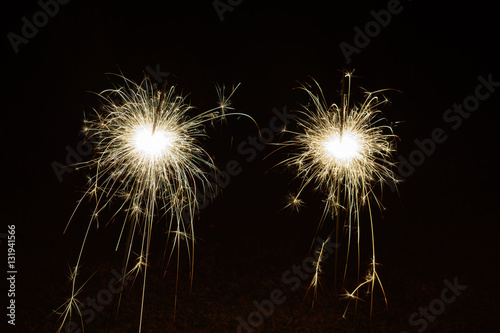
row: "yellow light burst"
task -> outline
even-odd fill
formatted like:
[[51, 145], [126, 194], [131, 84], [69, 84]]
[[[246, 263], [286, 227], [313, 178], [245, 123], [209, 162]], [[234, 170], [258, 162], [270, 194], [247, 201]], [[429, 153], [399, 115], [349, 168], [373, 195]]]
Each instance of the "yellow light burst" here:
[[[89, 179], [89, 188], [76, 207], [87, 197], [92, 198], [96, 203], [77, 261], [72, 280], [72, 295], [61, 315], [63, 319], [59, 331], [70, 318], [76, 303], [76, 296], [81, 289], [76, 283], [83, 251], [91, 225], [96, 224], [102, 211], [110, 205], [113, 198], [121, 198], [122, 202], [114, 216], [123, 210], [124, 220], [117, 248], [121, 242], [125, 229], [129, 228], [125, 266], [128, 270], [127, 274], [143, 274], [143, 287], [139, 331], [142, 329], [147, 270], [153, 222], [161, 218], [166, 225], [168, 237], [173, 245], [170, 252], [169, 261], [177, 248], [177, 269], [179, 269], [179, 250], [181, 242], [185, 242], [190, 259], [191, 273], [194, 260], [194, 216], [198, 206], [197, 192], [213, 191], [208, 174], [217, 170], [210, 156], [201, 146], [199, 140], [206, 135], [204, 124], [231, 114], [230, 99], [236, 88], [232, 90], [229, 96], [224, 96], [225, 89], [217, 87], [219, 107], [200, 113], [194, 113], [185, 96], [177, 94], [174, 86], [164, 87], [162, 91], [155, 90], [148, 78], [138, 84], [123, 77], [124, 86], [106, 90], [98, 95], [105, 101], [102, 110], [96, 111], [93, 119], [85, 121], [84, 132], [95, 145], [95, 156], [86, 165], [94, 168], [95, 172]], [[138, 262], [129, 269], [133, 247]], [[137, 242], [138, 249], [134, 248]]]
[[[381, 204], [373, 190], [377, 184], [381, 186], [388, 181], [396, 182], [393, 170], [392, 154], [395, 150], [395, 136], [390, 125], [386, 124], [379, 107], [388, 101], [381, 95], [382, 91], [368, 92], [363, 103], [350, 106], [350, 89], [352, 73], [345, 71], [344, 75], [341, 104], [328, 104], [319, 85], [316, 83], [318, 93], [309, 85], [302, 85], [301, 89], [305, 91], [310, 99], [310, 103], [299, 112], [297, 131], [287, 131], [293, 135], [293, 139], [283, 144], [294, 149], [292, 155], [282, 163], [295, 169], [301, 181], [299, 191], [293, 200], [299, 200], [299, 196], [309, 184], [313, 185], [315, 189], [326, 194], [325, 206], [320, 224], [329, 216], [336, 217], [337, 223], [334, 240], [339, 241], [339, 216], [345, 211], [345, 231], [348, 237], [347, 252], [347, 262], [351, 246], [351, 239], [356, 235], [358, 250], [358, 273], [360, 258], [359, 250], [360, 232], [360, 212], [363, 207], [367, 207], [369, 212], [371, 227], [372, 255], [370, 269], [370, 280], [372, 291], [376, 280], [382, 285], [376, 271], [375, 250], [372, 217], [370, 203], [370, 197], [379, 205]], [[318, 283], [316, 274], [311, 286], [316, 287]], [[354, 290], [356, 294], [360, 286], [369, 283], [365, 281]], [[347, 263], [344, 272], [344, 282], [347, 269]], [[316, 267], [321, 267], [319, 261]]]
[[331, 137], [326, 140], [324, 144], [324, 148], [326, 149], [327, 155], [329, 155], [331, 159], [334, 159], [336, 164], [345, 163], [348, 167], [352, 160], [355, 160], [360, 157], [362, 148], [360, 140], [355, 132], [347, 132], [345, 130], [343, 134], [337, 133], [331, 135]]
[[175, 145], [176, 138], [174, 134], [166, 129], [158, 129], [154, 131], [152, 125], [142, 125], [132, 130], [132, 143], [135, 149], [135, 151], [140, 157], [143, 153], [145, 158], [156, 160], [164, 158]]

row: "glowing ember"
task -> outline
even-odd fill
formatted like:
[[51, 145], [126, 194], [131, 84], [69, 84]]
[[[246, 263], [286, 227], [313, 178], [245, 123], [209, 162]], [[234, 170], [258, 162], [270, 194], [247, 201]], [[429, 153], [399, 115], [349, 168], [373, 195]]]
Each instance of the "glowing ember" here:
[[133, 137], [134, 145], [138, 153], [142, 153], [151, 158], [157, 158], [161, 156], [167, 152], [172, 147], [174, 139], [174, 135], [170, 132], [162, 130], [157, 130], [153, 132], [153, 126], [148, 126], [144, 125], [137, 128]]
[[345, 163], [347, 163], [352, 160], [361, 156], [360, 152], [361, 146], [359, 141], [354, 133], [347, 132], [342, 134], [342, 136], [338, 135], [332, 136], [324, 145], [327, 152], [331, 157]]

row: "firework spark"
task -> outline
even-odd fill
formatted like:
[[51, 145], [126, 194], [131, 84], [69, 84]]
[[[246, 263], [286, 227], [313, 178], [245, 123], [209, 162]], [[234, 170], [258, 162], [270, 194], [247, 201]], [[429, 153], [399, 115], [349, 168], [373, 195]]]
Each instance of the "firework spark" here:
[[63, 307], [61, 330], [65, 322], [71, 319], [72, 312], [79, 312], [76, 296], [82, 289], [76, 285], [83, 251], [91, 226], [98, 223], [98, 218], [105, 208], [109, 207], [113, 199], [119, 198], [123, 201], [114, 216], [123, 211], [124, 220], [117, 246], [121, 243], [124, 232], [128, 227], [128, 246], [124, 265], [129, 268], [134, 243], [138, 243], [137, 260], [127, 274], [143, 274], [141, 307], [139, 333], [142, 328], [142, 322], [149, 251], [154, 220], [160, 216], [166, 225], [172, 246], [169, 256], [169, 262], [177, 249], [177, 270], [176, 287], [178, 283], [179, 255], [181, 242], [185, 242], [190, 259], [191, 275], [194, 258], [194, 213], [199, 205], [196, 195], [198, 187], [204, 192], [213, 190], [207, 176], [209, 172], [217, 170], [210, 156], [200, 145], [199, 140], [206, 135], [204, 123], [224, 118], [232, 108], [230, 100], [235, 88], [226, 97], [224, 88], [216, 88], [219, 95], [219, 106], [215, 108], [192, 116], [192, 106], [186, 101], [186, 97], [176, 93], [174, 85], [158, 92], [147, 78], [139, 85], [123, 77], [126, 86], [106, 90], [98, 95], [104, 100], [104, 109], [95, 112], [95, 118], [85, 121], [83, 131], [95, 143], [95, 157], [85, 165], [93, 168], [96, 172], [89, 180], [89, 188], [78, 203], [77, 208], [85, 198], [91, 198], [96, 204], [81, 247], [75, 268], [71, 273], [72, 295]]
[[[346, 220], [345, 224], [348, 241], [346, 267], [344, 271], [344, 281], [346, 276], [351, 240], [355, 235], [357, 239], [358, 255], [358, 273], [360, 258], [360, 210], [367, 206], [370, 218], [371, 230], [372, 255], [369, 278], [348, 295], [355, 296], [361, 286], [371, 283], [372, 292], [376, 281], [382, 286], [376, 270], [374, 236], [370, 202], [372, 197], [379, 206], [380, 202], [373, 191], [376, 185], [382, 187], [384, 183], [390, 180], [395, 182], [392, 158], [395, 148], [394, 142], [395, 136], [390, 126], [385, 124], [385, 119], [381, 117], [381, 111], [377, 108], [388, 101], [381, 95], [381, 91], [369, 92], [361, 104], [350, 106], [350, 89], [352, 72], [344, 72], [341, 106], [327, 103], [320, 87], [316, 82], [319, 93], [315, 94], [311, 86], [305, 84], [301, 87], [308, 95], [311, 101], [309, 105], [303, 106], [304, 110], [298, 113], [303, 117], [298, 119], [298, 131], [287, 131], [293, 135], [293, 139], [283, 144], [295, 149], [294, 153], [281, 163], [296, 169], [301, 183], [298, 194], [292, 198], [296, 202], [307, 185], [311, 184], [319, 191], [326, 194], [325, 206], [320, 223], [320, 227], [328, 216], [336, 217], [337, 222], [335, 238], [338, 244], [340, 216], [344, 211]], [[311, 285], [315, 288], [318, 284], [318, 275], [320, 264], [318, 260], [316, 273]], [[288, 204], [293, 208], [293, 201]], [[347, 88], [344, 87], [347, 79]]]

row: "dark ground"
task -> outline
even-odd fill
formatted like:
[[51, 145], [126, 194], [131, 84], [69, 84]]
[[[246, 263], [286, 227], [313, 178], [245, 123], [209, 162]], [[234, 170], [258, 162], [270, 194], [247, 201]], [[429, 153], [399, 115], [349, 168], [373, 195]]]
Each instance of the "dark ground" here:
[[[162, 254], [165, 245], [164, 226], [156, 224], [146, 294], [143, 332], [237, 332], [238, 318], [246, 318], [257, 309], [253, 302], [267, 300], [275, 288], [283, 291], [286, 297], [254, 332], [415, 332], [424, 324], [411, 325], [412, 313], [439, 303], [447, 279], [468, 287], [420, 332], [498, 332], [499, 295], [498, 272], [498, 179], [497, 175], [499, 91], [494, 93], [455, 131], [441, 119], [445, 111], [475, 92], [479, 75], [500, 81], [497, 63], [498, 9], [480, 2], [464, 5], [453, 2], [437, 5], [415, 1], [402, 3], [404, 9], [358, 54], [353, 54], [350, 66], [356, 70], [353, 85], [371, 90], [390, 87], [402, 91], [387, 94], [392, 103], [382, 108], [390, 121], [404, 121], [394, 128], [400, 139], [398, 154], [407, 158], [416, 148], [414, 140], [428, 138], [433, 128], [443, 127], [448, 137], [399, 187], [399, 195], [386, 188], [383, 199], [385, 212], [374, 211], [379, 272], [389, 301], [386, 308], [380, 288], [375, 288], [373, 316], [370, 321], [369, 296], [348, 309], [346, 319], [341, 318], [347, 303], [335, 295], [333, 257], [326, 261], [318, 295], [311, 311], [312, 294], [306, 295], [308, 279], [294, 292], [281, 276], [308, 256], [322, 207], [320, 194], [308, 193], [306, 207], [299, 215], [282, 210], [285, 195], [297, 188], [292, 175], [272, 167], [285, 156], [278, 153], [264, 159], [274, 148], [269, 147], [248, 163], [235, 146], [258, 131], [246, 119], [230, 119], [227, 126], [218, 126], [204, 146], [215, 155], [219, 166], [232, 159], [239, 161], [243, 170], [202, 213], [196, 225], [197, 238], [194, 275], [191, 293], [187, 258], [183, 258], [179, 275], [176, 318], [174, 322], [175, 266], [168, 267], [166, 276]], [[243, 1], [221, 22], [211, 3], [107, 3], [74, 1], [60, 7], [59, 11], [16, 55], [6, 36], [2, 76], [5, 82], [2, 133], [3, 150], [2, 233], [15, 223], [17, 236], [16, 327], [7, 326], [7, 332], [56, 332], [57, 316], [50, 314], [69, 296], [68, 267], [75, 264], [92, 206], [82, 206], [65, 235], [64, 229], [85, 184], [85, 172], [65, 173], [60, 183], [50, 163], [65, 163], [67, 145], [74, 150], [83, 137], [78, 135], [84, 113], [99, 105], [93, 93], [111, 87], [105, 73], [122, 71], [126, 76], [139, 81], [146, 67], [160, 67], [201, 109], [213, 106], [216, 96], [213, 83], [242, 83], [234, 99], [235, 108], [254, 117], [262, 128], [268, 126], [274, 108], [296, 109], [305, 96], [292, 88], [312, 77], [321, 84], [330, 101], [338, 101], [340, 71], [346, 62], [338, 43], [353, 43], [355, 25], [362, 28], [373, 19], [369, 11], [385, 9], [387, 1], [324, 4], [318, 1], [299, 4]], [[125, 248], [113, 251], [121, 225], [119, 221], [91, 232], [83, 261], [81, 283], [94, 272], [79, 299], [96, 298], [121, 267]], [[137, 332], [140, 308], [141, 283], [126, 287], [117, 316], [117, 294], [85, 327], [85, 332]], [[3, 31], [20, 34], [23, 15], [29, 18], [40, 9], [36, 1], [28, 1], [4, 10]], [[363, 240], [362, 272], [369, 260], [369, 237]], [[333, 221], [327, 221], [322, 236], [333, 228]], [[345, 238], [338, 254], [345, 257]], [[6, 240], [2, 239], [2, 253], [6, 253]]]

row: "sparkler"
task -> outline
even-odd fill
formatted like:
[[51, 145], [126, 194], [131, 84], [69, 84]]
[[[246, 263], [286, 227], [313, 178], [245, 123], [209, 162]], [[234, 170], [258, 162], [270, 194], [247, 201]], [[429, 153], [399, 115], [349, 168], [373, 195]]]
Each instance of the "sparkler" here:
[[224, 88], [217, 87], [219, 107], [195, 115], [191, 114], [192, 106], [186, 101], [186, 97], [175, 93], [175, 86], [164, 86], [163, 91], [157, 91], [148, 79], [144, 79], [140, 85], [123, 77], [126, 85], [103, 91], [99, 95], [104, 101], [104, 109], [100, 112], [96, 111], [94, 119], [84, 121], [83, 132], [96, 142], [94, 158], [86, 164], [95, 169], [95, 173], [89, 180], [89, 187], [80, 200], [70, 219], [69, 224], [84, 198], [90, 198], [96, 202], [79, 254], [76, 266], [71, 270], [70, 279], [72, 286], [71, 296], [62, 307], [60, 332], [74, 312], [80, 313], [77, 297], [83, 286], [76, 286], [83, 252], [91, 225], [98, 224], [98, 217], [111, 203], [112, 199], [120, 198], [122, 202], [113, 217], [123, 211], [124, 221], [116, 248], [121, 242], [125, 229], [129, 229], [125, 266], [128, 270], [131, 259], [134, 240], [139, 242], [136, 262], [126, 275], [143, 272], [142, 294], [139, 331], [141, 333], [150, 243], [154, 222], [159, 215], [167, 225], [168, 235], [173, 245], [169, 255], [169, 262], [177, 248], [177, 262], [176, 293], [179, 276], [179, 256], [181, 242], [185, 242], [190, 259], [191, 282], [194, 262], [194, 216], [198, 206], [197, 191], [198, 187], [204, 192], [213, 190], [207, 176], [210, 171], [217, 172], [216, 166], [208, 153], [200, 146], [199, 139], [206, 136], [204, 124], [229, 115], [247, 115], [227, 112], [233, 109], [230, 102], [235, 89], [226, 97]]
[[[320, 222], [320, 227], [328, 216], [336, 217], [335, 239], [338, 244], [340, 229], [340, 214], [345, 213], [345, 230], [348, 239], [346, 265], [343, 278], [343, 284], [346, 277], [352, 239], [355, 235], [357, 239], [358, 267], [358, 276], [360, 269], [360, 211], [366, 207], [370, 218], [371, 232], [372, 256], [369, 271], [364, 281], [352, 292], [346, 292], [345, 296], [350, 299], [356, 299], [361, 286], [370, 285], [372, 299], [370, 313], [372, 313], [373, 299], [373, 290], [377, 281], [380, 285], [386, 302], [385, 292], [376, 270], [375, 249], [375, 241], [372, 216], [371, 199], [380, 206], [380, 201], [374, 193], [374, 188], [378, 185], [382, 188], [384, 183], [390, 180], [396, 182], [393, 170], [392, 154], [395, 150], [395, 136], [390, 125], [385, 124], [385, 119], [381, 117], [381, 112], [378, 108], [388, 101], [381, 94], [382, 90], [373, 92], [367, 92], [365, 100], [357, 105], [350, 106], [350, 91], [352, 72], [344, 71], [341, 105], [327, 103], [320, 86], [316, 83], [319, 93], [315, 94], [311, 85], [302, 85], [301, 89], [307, 93], [311, 101], [299, 114], [298, 125], [299, 131], [288, 131], [294, 137], [283, 145], [295, 148], [294, 153], [281, 163], [295, 168], [301, 183], [298, 193], [292, 197], [288, 206], [293, 207], [300, 201], [299, 197], [308, 184], [314, 185], [315, 189], [326, 194], [325, 206]], [[311, 287], [317, 288], [321, 259], [320, 253]], [[337, 251], [335, 261], [337, 264]]]

